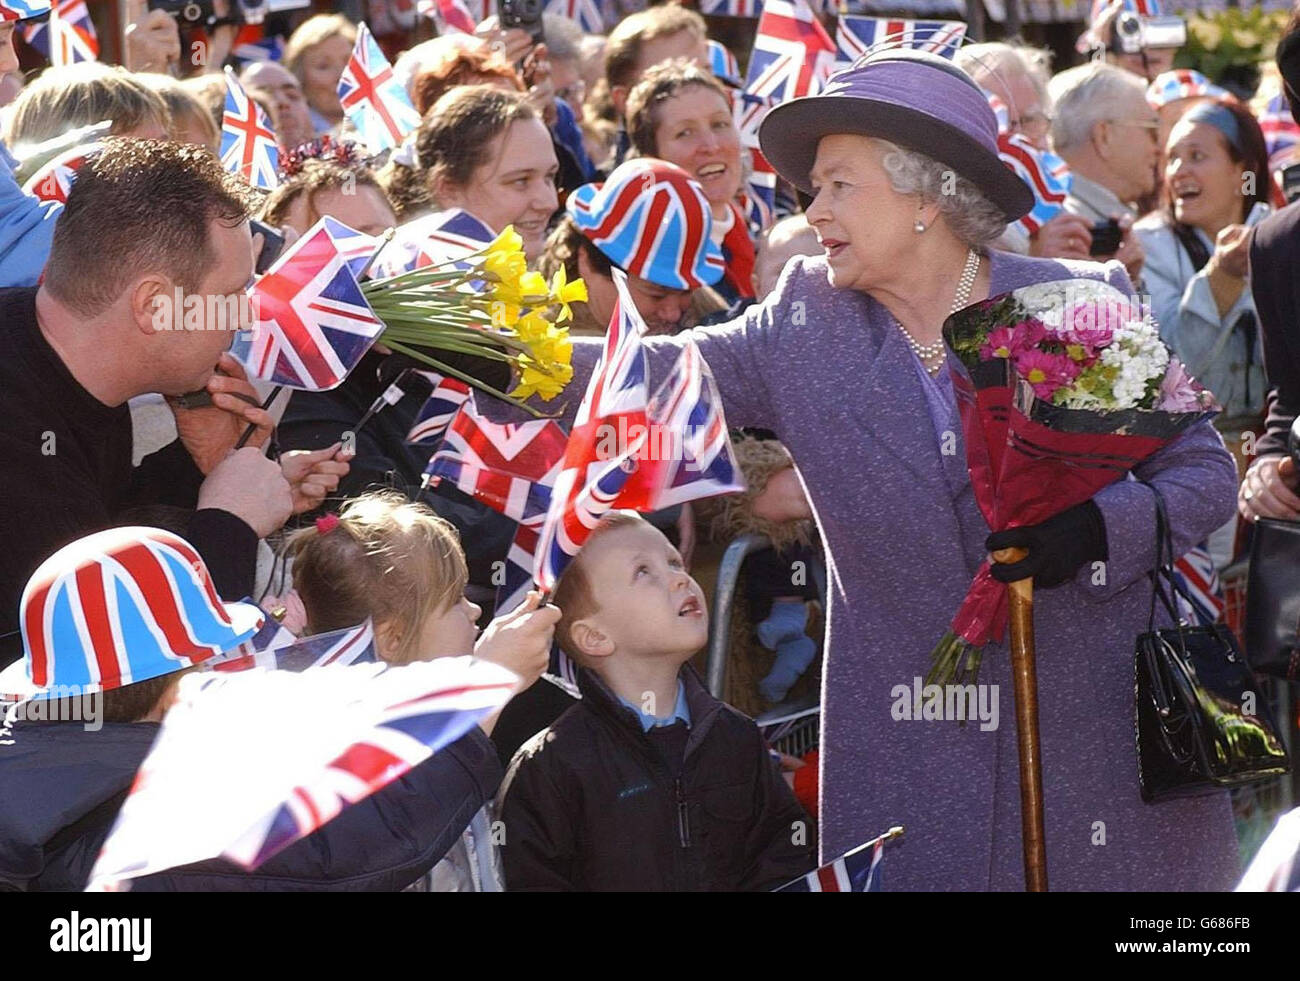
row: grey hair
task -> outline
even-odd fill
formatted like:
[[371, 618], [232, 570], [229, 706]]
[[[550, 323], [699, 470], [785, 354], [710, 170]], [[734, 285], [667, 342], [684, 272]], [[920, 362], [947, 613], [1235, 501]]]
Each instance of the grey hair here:
[[581, 48], [584, 36], [582, 28], [574, 21], [562, 15], [546, 13], [543, 16], [543, 25], [548, 53], [551, 58], [566, 60], [579, 60], [582, 56]]
[[1051, 52], [1020, 43], [986, 42], [964, 45], [957, 51], [954, 60], [981, 88], [996, 95], [1011, 108], [1017, 116], [1029, 107], [1015, 105], [1015, 101], [1010, 92], [1010, 81], [1019, 76], [1027, 77], [1046, 113], [1050, 108], [1049, 87]]
[[922, 153], [902, 148], [883, 139], [873, 138], [873, 142], [883, 151], [882, 163], [894, 191], [900, 194], [917, 194], [925, 201], [938, 203], [940, 212], [952, 233], [969, 246], [979, 246], [989, 243], [1002, 235], [1008, 222], [1007, 216], [970, 181], [954, 172], [952, 168]]
[[1094, 62], [1060, 72], [1050, 83], [1057, 107], [1050, 134], [1052, 145], [1056, 152], [1062, 153], [1087, 143], [1096, 124], [1115, 117], [1116, 111], [1122, 111], [1123, 103], [1135, 95], [1145, 98], [1145, 83], [1137, 76], [1115, 66], [1102, 62]]

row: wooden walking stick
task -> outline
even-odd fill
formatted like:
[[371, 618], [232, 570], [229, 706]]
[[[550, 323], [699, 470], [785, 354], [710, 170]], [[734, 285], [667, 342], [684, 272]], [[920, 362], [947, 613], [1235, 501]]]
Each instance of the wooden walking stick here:
[[[1009, 584], [1011, 654], [1019, 760], [1023, 855], [1026, 892], [1048, 892], [1045, 835], [1033, 615], [1033, 579], [1027, 578]], [[1020, 548], [1006, 548], [992, 553], [992, 558], [999, 563], [1010, 564], [1026, 557], [1027, 551]]]

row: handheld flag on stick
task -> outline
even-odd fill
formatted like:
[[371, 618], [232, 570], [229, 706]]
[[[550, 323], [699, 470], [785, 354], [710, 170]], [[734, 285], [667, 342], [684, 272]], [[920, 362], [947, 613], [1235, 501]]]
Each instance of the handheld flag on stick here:
[[293, 842], [317, 830], [348, 806], [377, 792], [455, 740], [508, 700], [518, 680], [514, 674], [492, 663], [459, 656], [395, 667], [375, 663], [325, 667], [299, 672], [259, 670], [191, 675], [181, 680], [176, 704], [171, 708], [102, 849], [90, 878], [90, 890], [120, 889], [125, 880], [220, 856], [252, 870]]
[[246, 93], [231, 70], [226, 68], [226, 96], [222, 124], [220, 159], [226, 170], [242, 176], [251, 186], [268, 189], [278, 185], [279, 152], [275, 136], [264, 112]]
[[881, 891], [880, 875], [885, 842], [902, 837], [904, 830], [902, 826], [896, 826], [880, 837], [867, 842], [853, 849], [831, 862], [773, 891], [778, 892], [862, 892]]
[[58, 0], [50, 9], [48, 21], [30, 23], [22, 28], [24, 40], [47, 59], [53, 68], [80, 62], [97, 60], [99, 52], [97, 34], [84, 0]]
[[363, 140], [374, 154], [401, 144], [404, 137], [420, 125], [420, 117], [404, 87], [394, 75], [390, 64], [364, 22], [358, 26], [354, 51], [338, 83], [338, 95], [345, 114], [361, 134]]
[[890, 48], [907, 48], [931, 52], [951, 60], [964, 40], [967, 24], [959, 21], [914, 20], [841, 15], [837, 20], [836, 39], [839, 63], [852, 63], [870, 53]]

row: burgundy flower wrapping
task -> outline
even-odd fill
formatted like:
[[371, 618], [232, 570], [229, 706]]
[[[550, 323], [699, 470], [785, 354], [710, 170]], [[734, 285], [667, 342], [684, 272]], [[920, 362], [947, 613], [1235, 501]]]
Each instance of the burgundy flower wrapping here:
[[[1176, 412], [1137, 409], [1113, 411], [1065, 408], [1039, 398], [1006, 358], [979, 361], [977, 342], [1011, 310], [1015, 292], [990, 299], [958, 311], [945, 321], [944, 335], [949, 347], [960, 354], [949, 361], [964, 438], [968, 471], [978, 505], [992, 531], [1038, 524], [1093, 497], [1099, 490], [1120, 479], [1191, 426], [1216, 414], [1217, 409]], [[1007, 586], [992, 577], [988, 560], [981, 565], [951, 625], [952, 634], [978, 648], [1005, 635], [1008, 613]]]

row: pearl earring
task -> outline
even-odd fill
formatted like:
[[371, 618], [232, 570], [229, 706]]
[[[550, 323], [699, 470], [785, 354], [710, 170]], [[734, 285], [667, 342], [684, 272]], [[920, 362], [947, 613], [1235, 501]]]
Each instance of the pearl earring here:
[[915, 223], [914, 228], [915, 232], [919, 233], [923, 233], [926, 229], [925, 225], [919, 218]]

